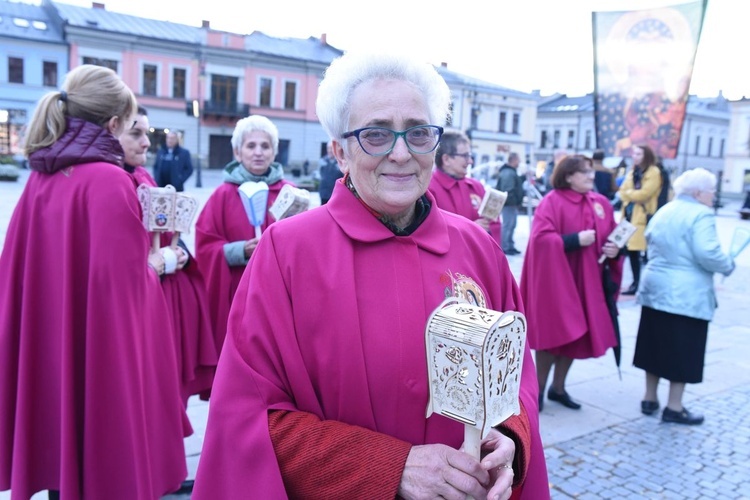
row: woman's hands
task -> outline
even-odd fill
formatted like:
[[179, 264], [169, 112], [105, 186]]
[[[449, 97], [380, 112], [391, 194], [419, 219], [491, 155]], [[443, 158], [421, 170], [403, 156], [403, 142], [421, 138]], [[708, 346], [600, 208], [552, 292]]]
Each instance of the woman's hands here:
[[160, 251], [150, 250], [148, 257], [148, 265], [155, 271], [158, 276], [160, 276], [164, 273], [165, 269], [165, 261], [163, 256]]
[[398, 493], [404, 499], [432, 499], [439, 498], [463, 500], [468, 496], [478, 500], [486, 498], [506, 500], [510, 498], [513, 475], [512, 465], [515, 454], [515, 445], [513, 441], [493, 428], [482, 443], [482, 450], [487, 452], [481, 462], [462, 451], [440, 444], [432, 444], [412, 447], [406, 462]]
[[182, 270], [188, 262], [188, 255], [182, 247], [177, 246], [174, 250], [177, 256], [177, 263], [176, 270]]
[[252, 238], [252, 239], [245, 241], [244, 248], [244, 252], [246, 259], [250, 259], [254, 250], [257, 246], [259, 239], [257, 238]]
[[608, 258], [616, 258], [620, 251], [620, 249], [618, 246], [613, 243], [608, 241], [604, 245], [602, 249], [603, 254]]
[[490, 222], [491, 222], [489, 219], [482, 217], [479, 218], [475, 220], [475, 222], [486, 231], [489, 231]]
[[481, 465], [489, 472], [490, 478], [490, 486], [487, 495], [487, 499], [498, 500], [506, 500], [510, 498], [512, 492], [511, 487], [513, 483], [514, 475], [513, 466], [515, 455], [515, 444], [513, 440], [493, 428], [489, 432], [487, 437], [483, 440], [482, 449], [488, 452], [481, 460]]
[[583, 230], [578, 233], [579, 242], [582, 247], [588, 246], [594, 243], [596, 235], [595, 229], [589, 229], [587, 230]]

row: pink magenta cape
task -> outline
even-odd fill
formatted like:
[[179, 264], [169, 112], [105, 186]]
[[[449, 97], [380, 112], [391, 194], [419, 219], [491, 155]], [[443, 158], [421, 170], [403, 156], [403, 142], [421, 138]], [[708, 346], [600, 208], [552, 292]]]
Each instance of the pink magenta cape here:
[[[244, 210], [238, 191], [239, 185], [224, 181], [210, 197], [200, 213], [196, 223], [196, 255], [201, 264], [201, 268], [205, 280], [216, 348], [220, 355], [226, 333], [227, 321], [232, 300], [246, 266], [229, 266], [224, 255], [224, 244], [239, 241], [249, 240], [255, 237], [255, 231]], [[269, 185], [268, 208], [272, 205], [284, 185], [292, 183], [283, 179]], [[264, 233], [275, 220], [268, 211], [261, 229]]]
[[[185, 405], [190, 396], [207, 390], [211, 388], [218, 358], [209, 310], [205, 283], [197, 259], [190, 254], [190, 261], [187, 267], [180, 271], [162, 276], [162, 287], [174, 328], [178, 368], [181, 384], [181, 393]], [[144, 184], [155, 187], [157, 184], [145, 168], [139, 166], [134, 169], [133, 175], [137, 184]], [[162, 247], [171, 245], [172, 232], [162, 234], [160, 243]]]
[[[467, 177], [459, 180], [452, 177], [439, 169], [434, 169], [429, 188], [434, 197], [439, 208], [465, 217], [472, 221], [479, 219], [478, 209], [485, 194], [485, 189], [481, 182]], [[490, 223], [489, 230], [493, 240], [500, 245], [501, 241], [501, 223], [499, 219]]]
[[[521, 291], [527, 310], [529, 342], [532, 349], [548, 350], [556, 354], [576, 359], [598, 357], [617, 344], [614, 327], [606, 302], [602, 282], [603, 264], [597, 263], [606, 239], [616, 226], [610, 202], [603, 196], [594, 192], [582, 194], [569, 189], [556, 189], [544, 197], [536, 209], [521, 275]], [[577, 233], [586, 229], [596, 229], [596, 239], [594, 244], [568, 252], [564, 251], [562, 235]], [[613, 279], [619, 288], [622, 272], [622, 258], [608, 259]]]
[[183, 440], [184, 409], [179, 394], [176, 363], [169, 323], [163, 313], [166, 306], [157, 275], [146, 265], [150, 242], [144, 227], [132, 177], [122, 169], [106, 162], [67, 167], [52, 174], [32, 172], [13, 214], [0, 261], [0, 490], [12, 489], [12, 498], [27, 499], [35, 492], [46, 489], [59, 490], [62, 499], [154, 499], [177, 489], [187, 474]]
[[[425, 418], [428, 399], [428, 387], [424, 332], [428, 317], [446, 296], [473, 296], [495, 310], [522, 310], [520, 295], [503, 253], [484, 230], [464, 218], [433, 207], [432, 211], [411, 236], [396, 236], [374, 217], [341, 182], [336, 184], [329, 204], [272, 225], [263, 236], [235, 296], [229, 322], [229, 331], [217, 371], [205, 440], [194, 489], [194, 499], [241, 498], [250, 493], [259, 498], [287, 498], [268, 429], [269, 409], [298, 410], [384, 433], [413, 444], [444, 443], [458, 448], [463, 442], [463, 424], [438, 415]], [[546, 467], [539, 433], [535, 368], [527, 347], [522, 374], [521, 401], [529, 415], [531, 460], [524, 491], [524, 498], [549, 499]]]

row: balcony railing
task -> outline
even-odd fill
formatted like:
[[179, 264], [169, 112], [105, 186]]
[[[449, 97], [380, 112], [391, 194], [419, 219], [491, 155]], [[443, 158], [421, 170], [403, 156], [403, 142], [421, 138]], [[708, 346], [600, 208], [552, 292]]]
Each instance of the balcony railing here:
[[250, 115], [250, 104], [234, 103], [219, 101], [213, 101], [209, 100], [204, 102], [203, 111], [204, 115], [209, 115], [227, 117], [245, 117]]

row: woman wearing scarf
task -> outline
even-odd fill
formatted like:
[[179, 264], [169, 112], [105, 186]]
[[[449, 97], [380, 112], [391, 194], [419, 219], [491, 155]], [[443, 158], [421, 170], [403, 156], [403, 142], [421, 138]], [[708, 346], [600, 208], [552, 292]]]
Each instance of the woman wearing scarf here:
[[331, 499], [347, 498], [512, 498], [549, 500], [549, 485], [538, 426], [537, 387], [530, 352], [526, 347], [521, 377], [520, 414], [509, 418], [485, 436], [482, 461], [462, 451], [464, 424], [437, 414], [426, 417], [429, 389], [424, 329], [432, 312], [448, 297], [471, 298], [483, 306], [499, 311], [524, 311], [516, 284], [500, 247], [481, 226], [463, 217], [440, 209], [428, 189], [437, 148], [450, 105], [450, 90], [433, 66], [398, 56], [347, 53], [329, 65], [317, 96], [317, 114], [333, 142], [333, 152], [345, 175], [325, 205], [273, 224], [261, 238], [235, 296], [214, 389], [193, 499], [280, 498]]
[[[224, 168], [224, 183], [212, 194], [200, 214], [196, 223], [196, 257], [200, 262], [207, 286], [208, 298], [218, 354], [223, 346], [230, 306], [241, 277], [259, 241], [247, 216], [238, 191], [239, 186], [246, 182], [265, 182], [269, 188], [267, 208], [273, 204], [283, 186], [291, 183], [283, 179], [283, 165], [273, 161], [278, 151], [278, 129], [266, 116], [252, 115], [238, 121], [231, 140], [235, 159]], [[265, 231], [275, 220], [268, 210], [260, 231]]]

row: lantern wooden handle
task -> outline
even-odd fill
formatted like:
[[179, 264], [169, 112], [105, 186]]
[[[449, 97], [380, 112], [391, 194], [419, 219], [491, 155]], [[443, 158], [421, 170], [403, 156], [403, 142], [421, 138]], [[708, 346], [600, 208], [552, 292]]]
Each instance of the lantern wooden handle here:
[[471, 425], [465, 425], [464, 440], [463, 446], [464, 452], [472, 456], [478, 460], [481, 458], [481, 430]]

